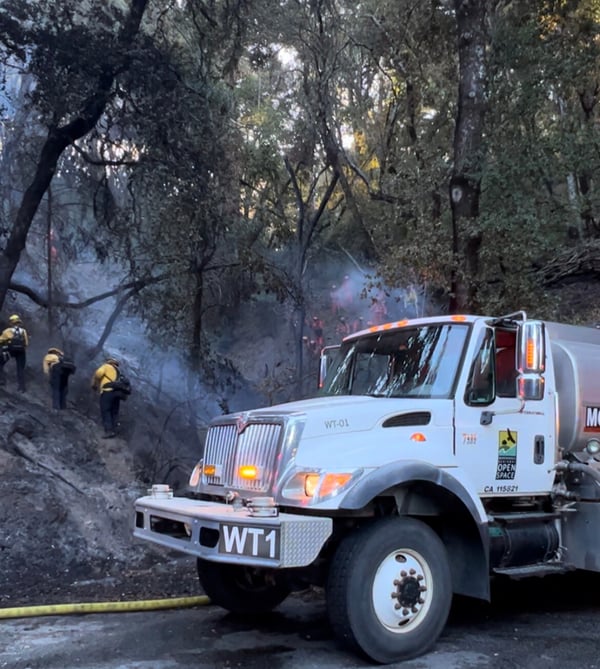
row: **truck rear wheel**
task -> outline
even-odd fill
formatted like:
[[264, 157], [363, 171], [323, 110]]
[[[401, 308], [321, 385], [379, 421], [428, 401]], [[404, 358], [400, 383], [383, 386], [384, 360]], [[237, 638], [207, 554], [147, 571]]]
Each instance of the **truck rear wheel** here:
[[337, 549], [329, 572], [327, 588], [327, 606], [329, 619], [336, 637], [345, 645], [361, 651], [376, 662], [389, 663], [410, 659], [426, 652], [433, 647], [447, 620], [452, 598], [451, 576], [445, 548], [438, 536], [424, 523], [415, 519], [394, 517], [379, 520], [346, 537]]
[[197, 562], [197, 569], [200, 583], [205, 593], [213, 603], [234, 613], [243, 615], [264, 613], [270, 611], [282, 602], [291, 592], [284, 574], [280, 571], [207, 561], [199, 558]]

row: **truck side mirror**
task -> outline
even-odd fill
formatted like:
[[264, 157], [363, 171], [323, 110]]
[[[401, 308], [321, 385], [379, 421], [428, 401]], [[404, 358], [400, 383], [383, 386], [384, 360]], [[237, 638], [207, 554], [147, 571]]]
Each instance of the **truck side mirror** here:
[[326, 376], [336, 355], [340, 348], [339, 344], [332, 346], [328, 346], [323, 348], [321, 352], [319, 364], [319, 368], [318, 387], [319, 389], [323, 388]]
[[544, 395], [544, 378], [546, 353], [545, 348], [545, 330], [544, 323], [540, 321], [524, 321], [519, 330], [517, 353], [518, 378], [517, 382], [518, 394], [521, 400], [541, 400]]

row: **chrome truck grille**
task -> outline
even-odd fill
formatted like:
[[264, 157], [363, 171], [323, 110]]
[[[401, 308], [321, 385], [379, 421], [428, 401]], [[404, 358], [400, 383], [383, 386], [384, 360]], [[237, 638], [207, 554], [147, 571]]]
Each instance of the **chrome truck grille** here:
[[[213, 485], [262, 493], [270, 490], [275, 463], [283, 428], [283, 424], [263, 423], [249, 423], [240, 434], [236, 424], [220, 425], [213, 426], [208, 430], [204, 453], [205, 473], [206, 465], [214, 466], [214, 475], [203, 474], [202, 482], [206, 485]], [[258, 476], [254, 479], [243, 478], [239, 476], [240, 468], [250, 466], [257, 468]]]

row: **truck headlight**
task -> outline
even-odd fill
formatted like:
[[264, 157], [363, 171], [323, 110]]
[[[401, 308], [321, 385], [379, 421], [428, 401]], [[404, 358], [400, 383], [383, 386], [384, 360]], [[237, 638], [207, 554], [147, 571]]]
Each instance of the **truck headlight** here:
[[282, 488], [282, 497], [291, 500], [307, 504], [313, 504], [335, 496], [347, 488], [363, 473], [361, 469], [348, 472], [299, 471], [293, 474]]

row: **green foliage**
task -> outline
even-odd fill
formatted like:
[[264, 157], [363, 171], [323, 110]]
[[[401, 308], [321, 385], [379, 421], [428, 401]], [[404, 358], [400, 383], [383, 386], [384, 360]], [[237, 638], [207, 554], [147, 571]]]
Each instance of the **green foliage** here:
[[[540, 315], [556, 315], [562, 305], [549, 286], [548, 269], [558, 250], [591, 250], [600, 233], [600, 134], [598, 119], [599, 1], [486, 3], [489, 34], [484, 144], [481, 152], [479, 213], [455, 240], [448, 190], [453, 167], [455, 123], [468, 99], [459, 99], [455, 17], [450, 3], [401, 0], [352, 0], [150, 3], [142, 31], [123, 62], [115, 41], [127, 13], [127, 2], [83, 3], [68, 0], [46, 3], [0, 0], [0, 52], [4, 65], [4, 126], [2, 138], [4, 219], [12, 220], [15, 192], [25, 191], [48, 131], [70, 121], [86, 104], [116, 62], [122, 62], [96, 129], [64, 153], [53, 183], [57, 230], [72, 255], [92, 246], [100, 259], [125, 266], [129, 279], [158, 280], [135, 295], [137, 309], [159, 341], [168, 328], [169, 340], [188, 350], [192, 359], [209, 361], [220, 334], [234, 323], [239, 305], [269, 296], [287, 306], [291, 325], [302, 323], [301, 313], [315, 301], [310, 282], [319, 261], [347, 255], [376, 270], [390, 288], [419, 285], [439, 297], [438, 308], [445, 308], [453, 274], [476, 289], [479, 311], [505, 312], [523, 307]], [[462, 266], [454, 248], [481, 236], [473, 271]], [[26, 86], [10, 86], [17, 70], [24, 70]], [[41, 235], [47, 222], [39, 218], [35, 232]], [[2, 219], [0, 229], [6, 234], [11, 226]]]
[[549, 3], [540, 2], [535, 10], [528, 4], [525, 13], [516, 9], [497, 18], [493, 35], [493, 48], [490, 71], [487, 152], [481, 206], [481, 223], [485, 233], [481, 253], [482, 275], [478, 277], [483, 305], [489, 309], [507, 311], [517, 305], [533, 309], [539, 314], [556, 314], [557, 298], [545, 290], [543, 267], [555, 257], [557, 250], [597, 235], [598, 202], [592, 185], [598, 178], [597, 148], [599, 139], [596, 124], [585, 118], [582, 105], [589, 88], [589, 77], [598, 64], [598, 48], [588, 40], [591, 25], [580, 22], [576, 14], [563, 14], [564, 5], [548, 12]]

